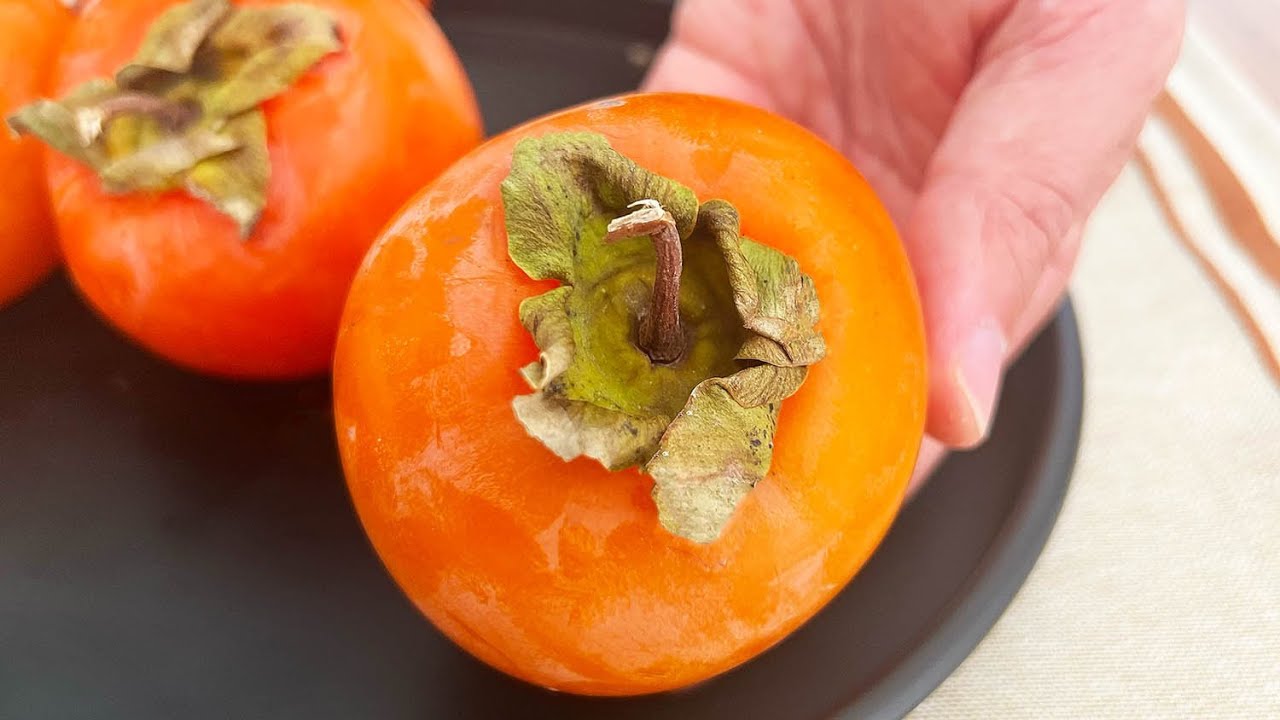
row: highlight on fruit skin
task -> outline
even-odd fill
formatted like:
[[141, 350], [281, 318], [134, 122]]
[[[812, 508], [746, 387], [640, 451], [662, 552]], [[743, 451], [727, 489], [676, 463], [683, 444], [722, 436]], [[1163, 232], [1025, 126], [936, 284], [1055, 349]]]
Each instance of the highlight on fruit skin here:
[[364, 529], [392, 577], [429, 620], [460, 646], [497, 669], [536, 685], [579, 694], [629, 696], [683, 688], [734, 668], [779, 642], [829, 601], [867, 561], [898, 512], [922, 437], [926, 397], [924, 337], [918, 297], [903, 248], [880, 201], [848, 161], [802, 127], [757, 108], [699, 95], [637, 93], [576, 107], [531, 121], [471, 151], [405, 206], [370, 249], [347, 297], [334, 365], [335, 424], [346, 480]]
[[63, 46], [50, 94], [15, 111], [9, 125], [50, 145], [47, 182], [55, 202], [58, 234], [71, 278], [99, 314], [144, 348], [197, 372], [236, 378], [281, 379], [321, 374], [328, 370], [343, 300], [358, 263], [377, 233], [404, 201], [482, 139], [478, 107], [458, 58], [430, 16], [409, 1], [312, 0], [302, 3], [279, 0], [101, 0], [87, 5]]

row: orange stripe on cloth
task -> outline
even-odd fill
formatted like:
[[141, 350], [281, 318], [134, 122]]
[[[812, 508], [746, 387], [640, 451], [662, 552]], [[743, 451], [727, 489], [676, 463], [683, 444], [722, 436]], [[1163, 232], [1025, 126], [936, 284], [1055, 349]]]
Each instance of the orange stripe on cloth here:
[[1227, 302], [1241, 327], [1246, 331], [1266, 369], [1280, 384], [1280, 290], [1241, 247], [1211, 196], [1210, 186], [1170, 125], [1157, 116], [1151, 119], [1140, 138], [1137, 166], [1144, 173], [1175, 236], [1198, 263]]
[[1165, 92], [1157, 101], [1156, 112], [1179, 138], [1188, 154], [1203, 175], [1210, 196], [1233, 236], [1272, 282], [1280, 286], [1280, 243], [1271, 233], [1261, 210], [1254, 198], [1206, 135], [1197, 127], [1181, 104]]
[[1234, 287], [1201, 250], [1180, 217], [1168, 193], [1161, 184], [1159, 175], [1145, 151], [1139, 151], [1135, 157], [1136, 165], [1142, 173], [1151, 187], [1165, 219], [1182, 245], [1196, 261], [1230, 306], [1232, 311], [1252, 342], [1263, 364], [1276, 381], [1280, 384], [1280, 350], [1273, 348], [1261, 326], [1253, 317], [1248, 307]]

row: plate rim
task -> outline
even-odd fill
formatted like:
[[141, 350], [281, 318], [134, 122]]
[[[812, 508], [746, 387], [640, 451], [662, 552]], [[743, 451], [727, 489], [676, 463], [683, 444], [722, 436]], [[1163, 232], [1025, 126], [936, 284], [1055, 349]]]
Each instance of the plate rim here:
[[1047, 328], [1059, 344], [1060, 380], [1049, 426], [1051, 430], [1045, 451], [1039, 454], [1033, 471], [983, 558], [934, 627], [904, 657], [863, 694], [837, 709], [836, 720], [899, 720], [907, 716], [946, 681], [973, 652], [1004, 615], [1038, 563], [1053, 532], [1071, 484], [1078, 458], [1084, 415], [1084, 361], [1075, 305], [1068, 295]]

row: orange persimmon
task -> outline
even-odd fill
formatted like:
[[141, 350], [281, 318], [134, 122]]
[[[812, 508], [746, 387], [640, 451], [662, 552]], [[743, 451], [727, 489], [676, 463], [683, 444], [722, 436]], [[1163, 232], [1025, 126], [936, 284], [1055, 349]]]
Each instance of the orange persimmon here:
[[[892, 223], [874, 192], [845, 158], [802, 127], [759, 109], [711, 97], [634, 93], [545, 116], [494, 138], [459, 161], [407, 205], [373, 245], [353, 283], [340, 330], [334, 373], [336, 431], [350, 492], [364, 528], [391, 575], [422, 612], [453, 641], [501, 671], [538, 685], [587, 695], [633, 695], [684, 687], [733, 668], [778, 642], [828, 602], [865, 563], [897, 514], [921, 441], [926, 403], [924, 333], [913, 277]], [[590, 372], [612, 373], [614, 355], [637, 357], [662, 292], [652, 268], [615, 287], [608, 266], [581, 304], [549, 321], [532, 306], [573, 283], [587, 289], [588, 262], [610, 263], [610, 253], [635, 253], [645, 267], [671, 257], [621, 238], [679, 230], [685, 271], [678, 307], [685, 324], [684, 364], [711, 344], [728, 353], [730, 368], [789, 378], [786, 359], [747, 362], [719, 324], [700, 337], [702, 317], [725, 300], [692, 274], [723, 277], [710, 237], [725, 255], [773, 258], [754, 267], [757, 280], [771, 267], [790, 283], [786, 302], [816, 293], [820, 339], [802, 329], [811, 352], [802, 385], [789, 384], [779, 414], [738, 438], [717, 482], [742, 480], [746, 453], [771, 448], [767, 470], [709, 534], [668, 512], [682, 497], [662, 498], [664, 448], [643, 466], [612, 471], [588, 456], [565, 461], [513, 408], [556, 360], [543, 332], [556, 321], [575, 323], [576, 352], [603, 344], [591, 334], [617, 320], [606, 307], [630, 293], [649, 297], [653, 310], [612, 335], [636, 346], [611, 345]], [[545, 208], [569, 195], [571, 183], [612, 173], [618, 184], [598, 187], [564, 239], [577, 250], [531, 259], [522, 243], [547, 241]], [[705, 451], [750, 403], [742, 402], [692, 430], [713, 436], [671, 448], [671, 454]], [[732, 384], [729, 378], [698, 384], [661, 438], [666, 449], [681, 421], [689, 434], [697, 398]], [[768, 301], [742, 302], [733, 266], [734, 300], [744, 322]], [[590, 171], [579, 165], [554, 175], [564, 157], [589, 157]], [[794, 361], [801, 343], [779, 340]], [[561, 283], [532, 279], [558, 274]]]
[[[104, 317], [140, 344], [180, 365], [214, 375], [270, 379], [318, 374], [329, 368], [341, 309], [352, 275], [377, 233], [404, 202], [482, 138], [479, 111], [459, 60], [435, 22], [412, 0], [191, 0], [97, 0], [86, 5], [62, 52], [55, 97], [88, 122], [67, 127], [38, 109], [16, 119], [19, 127], [44, 129], [46, 136], [86, 133], [49, 154], [48, 179], [66, 264], [79, 290]], [[109, 81], [102, 97], [85, 82]], [[93, 154], [76, 150], [91, 141], [102, 145]]]
[[[0, 195], [0, 306], [11, 301], [45, 277], [57, 263], [58, 253], [48, 196], [43, 177], [43, 156], [38, 142], [30, 138], [14, 138], [0, 126], [0, 170], [5, 176], [5, 190]], [[73, 12], [57, 0], [11, 0], [0, 5], [0, 117], [46, 93], [61, 42], [74, 17]]]

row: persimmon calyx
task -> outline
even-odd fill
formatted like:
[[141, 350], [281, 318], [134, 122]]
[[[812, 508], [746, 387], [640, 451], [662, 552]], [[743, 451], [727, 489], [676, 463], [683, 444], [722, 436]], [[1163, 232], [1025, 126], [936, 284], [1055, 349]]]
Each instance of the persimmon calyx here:
[[286, 90], [321, 59], [343, 49], [335, 21], [323, 11], [300, 3], [262, 8], [238, 8], [226, 0], [193, 0], [168, 9], [151, 25], [136, 56], [109, 79], [94, 79], [75, 88], [60, 100], [39, 100], [20, 109], [7, 122], [16, 133], [34, 135], [56, 150], [95, 170], [108, 193], [183, 191], [206, 202], [235, 222], [242, 238], [249, 238], [264, 210], [270, 174], [266, 122], [259, 105]]
[[[521, 302], [520, 319], [540, 350], [539, 358], [520, 371], [534, 392], [513, 398], [514, 414], [530, 434], [565, 461], [588, 456], [614, 471], [636, 466], [652, 477], [659, 522], [668, 532], [702, 544], [717, 539], [746, 495], [769, 471], [780, 404], [800, 388], [809, 367], [825, 356], [825, 344], [817, 328], [820, 308], [813, 284], [791, 257], [740, 235], [737, 209], [720, 199], [702, 203], [683, 185], [645, 170], [612, 149], [601, 134], [567, 132], [522, 140], [514, 150], [511, 172], [501, 186], [510, 258], [533, 279], [559, 279], [561, 286]], [[662, 243], [675, 238], [683, 263], [676, 283], [681, 351], [674, 361], [653, 358], [645, 336], [662, 287]]]

